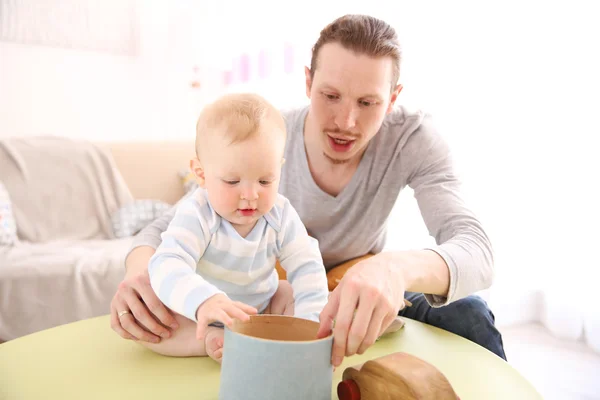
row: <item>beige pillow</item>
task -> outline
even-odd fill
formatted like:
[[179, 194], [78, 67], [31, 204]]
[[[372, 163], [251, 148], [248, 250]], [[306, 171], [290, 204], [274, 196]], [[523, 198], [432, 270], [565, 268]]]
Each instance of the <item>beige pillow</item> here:
[[19, 238], [26, 241], [39, 242], [61, 239], [106, 239], [114, 237], [111, 225], [111, 214], [123, 205], [133, 200], [110, 155], [90, 142], [59, 137], [43, 137], [15, 138], [0, 139], [0, 180], [4, 183], [11, 198]]

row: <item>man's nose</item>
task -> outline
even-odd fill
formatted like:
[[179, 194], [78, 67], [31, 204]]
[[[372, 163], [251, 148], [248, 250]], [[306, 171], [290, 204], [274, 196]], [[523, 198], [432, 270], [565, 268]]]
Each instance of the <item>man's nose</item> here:
[[337, 114], [335, 119], [337, 127], [341, 130], [349, 131], [355, 128], [359, 110], [355, 105], [345, 103], [347, 104], [341, 104], [337, 111]]

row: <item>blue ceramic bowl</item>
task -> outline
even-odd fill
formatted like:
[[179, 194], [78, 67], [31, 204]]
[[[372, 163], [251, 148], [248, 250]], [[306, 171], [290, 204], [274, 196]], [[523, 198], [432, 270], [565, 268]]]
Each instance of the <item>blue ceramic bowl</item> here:
[[250, 322], [243, 323], [237, 320], [232, 330], [225, 328], [223, 355], [219, 395], [219, 400], [330, 400], [332, 391], [333, 368], [331, 364], [331, 355], [333, 340], [332, 335], [322, 339], [315, 339], [319, 325], [315, 322], [288, 316], [270, 315], [251, 316]]

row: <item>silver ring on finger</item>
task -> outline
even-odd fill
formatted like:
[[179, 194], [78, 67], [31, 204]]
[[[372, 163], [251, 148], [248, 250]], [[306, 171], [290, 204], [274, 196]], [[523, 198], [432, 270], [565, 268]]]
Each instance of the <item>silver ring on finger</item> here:
[[122, 310], [124, 311], [120, 311], [118, 314], [118, 318], [120, 319], [123, 315], [130, 314], [130, 311], [128, 310]]

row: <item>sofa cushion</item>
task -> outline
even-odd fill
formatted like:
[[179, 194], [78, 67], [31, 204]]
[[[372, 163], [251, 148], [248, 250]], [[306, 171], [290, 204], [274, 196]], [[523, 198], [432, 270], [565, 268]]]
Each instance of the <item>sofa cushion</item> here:
[[188, 169], [183, 169], [179, 171], [179, 176], [181, 180], [184, 192], [187, 194], [196, 190], [199, 186], [194, 176], [193, 172]]
[[60, 240], [43, 243], [20, 242], [10, 247], [0, 247], [0, 339], [10, 340], [45, 329], [83, 319], [107, 314], [110, 309], [110, 303], [125, 273], [124, 260], [131, 245], [131, 238], [107, 240]]
[[16, 226], [9, 195], [3, 184], [0, 181], [0, 246], [10, 246], [17, 242]]
[[159, 200], [152, 200], [146, 199], [144, 200], [137, 200], [120, 208], [118, 211], [113, 214], [112, 219], [114, 233], [117, 238], [121, 238], [133, 236], [172, 207], [170, 204]]
[[12, 200], [13, 208], [19, 239], [32, 242], [43, 242], [62, 239], [105, 239], [114, 238], [110, 216], [121, 206], [133, 200], [129, 191], [108, 152], [87, 141], [48, 136], [44, 137], [8, 138], [0, 139], [0, 179], [5, 185]]

